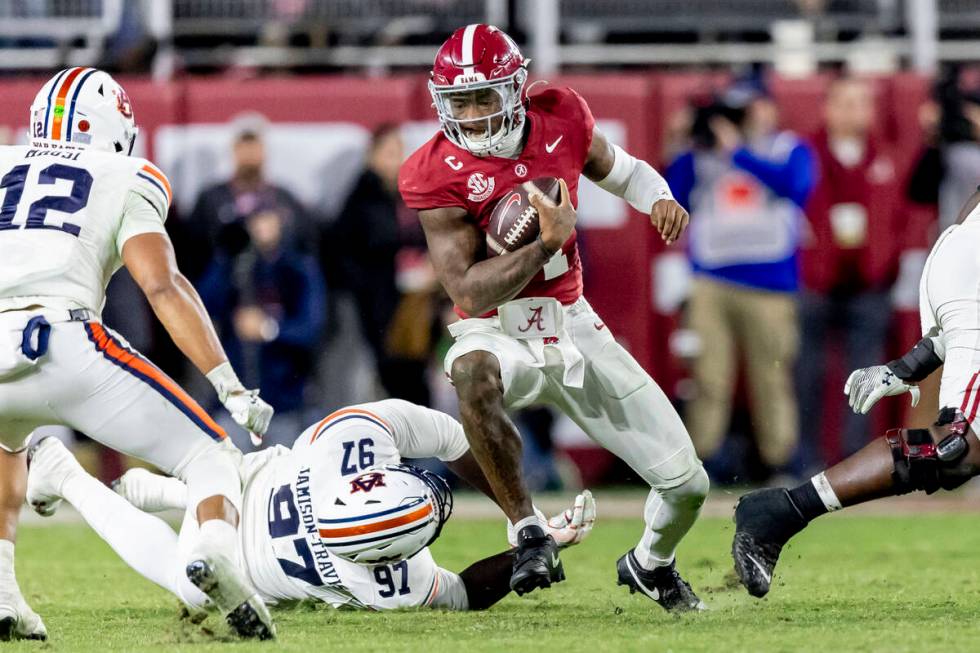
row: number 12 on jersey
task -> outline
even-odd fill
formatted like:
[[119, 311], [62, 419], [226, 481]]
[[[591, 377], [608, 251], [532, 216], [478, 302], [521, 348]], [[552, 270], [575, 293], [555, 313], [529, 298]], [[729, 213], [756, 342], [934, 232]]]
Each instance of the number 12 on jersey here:
[[[56, 184], [60, 179], [71, 182], [70, 195], [47, 195], [36, 200], [30, 205], [23, 228], [28, 229], [53, 229], [60, 230], [77, 237], [81, 230], [80, 226], [66, 221], [59, 225], [44, 224], [48, 211], [53, 210], [69, 214], [77, 213], [87, 205], [93, 181], [92, 175], [86, 169], [60, 164], [53, 164], [40, 171], [36, 183], [41, 186]], [[31, 165], [26, 164], [14, 167], [0, 179], [0, 190], [4, 190], [4, 198], [0, 210], [0, 230], [20, 229], [19, 225], [13, 224], [31, 169]]]

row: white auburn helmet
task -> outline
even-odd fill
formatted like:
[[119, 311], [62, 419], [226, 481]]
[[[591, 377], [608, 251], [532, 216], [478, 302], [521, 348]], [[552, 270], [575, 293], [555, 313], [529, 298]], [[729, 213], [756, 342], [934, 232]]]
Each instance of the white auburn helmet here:
[[76, 67], [62, 70], [41, 87], [32, 104], [29, 133], [32, 143], [47, 147], [80, 146], [110, 152], [131, 154], [138, 130], [134, 120], [132, 105], [125, 90], [106, 72], [94, 68]]
[[353, 562], [367, 564], [400, 561], [411, 557], [436, 540], [452, 511], [452, 493], [445, 479], [431, 472], [407, 464], [373, 466], [355, 477], [341, 477], [331, 483], [322, 496], [318, 496], [318, 518], [320, 539], [331, 552]]

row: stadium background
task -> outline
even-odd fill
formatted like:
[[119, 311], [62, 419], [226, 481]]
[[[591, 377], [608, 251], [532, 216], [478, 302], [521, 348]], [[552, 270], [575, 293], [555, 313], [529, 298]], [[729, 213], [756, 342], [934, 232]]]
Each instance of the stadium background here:
[[[970, 62], [980, 41], [980, 2], [942, 0], [600, 1], [439, 0], [393, 1], [268, 0], [264, 1], [7, 0], [0, 3], [0, 141], [24, 142], [28, 106], [45, 76], [65, 65], [99, 65], [115, 73], [132, 98], [141, 132], [137, 152], [154, 160], [170, 177], [177, 196], [170, 225], [185, 221], [200, 190], [230, 175], [229, 147], [242, 121], [262, 117], [268, 153], [265, 176], [297, 196], [321, 229], [335, 221], [360, 167], [371, 130], [387, 122], [399, 124], [407, 155], [437, 129], [426, 85], [426, 70], [438, 43], [457, 26], [476, 21], [492, 22], [511, 32], [532, 59], [532, 79], [572, 86], [585, 97], [609, 137], [664, 170], [673, 118], [692, 103], [721, 92], [731, 80], [751, 70], [762, 75], [781, 112], [782, 126], [805, 136], [819, 128], [826, 89], [834, 77], [848, 72], [872, 80], [877, 114], [876, 133], [894, 154], [897, 178], [905, 179], [928, 143], [920, 115], [942, 70]], [[587, 182], [580, 209], [587, 296], [621, 341], [679, 403], [684, 400], [689, 376], [678, 350], [678, 308], [688, 282], [680, 249], [665, 250], [641, 216]], [[317, 373], [305, 400], [310, 419], [344, 404], [383, 396], [346, 293], [329, 291], [330, 316], [319, 343]], [[594, 447], [571, 423], [560, 419], [551, 431], [559, 450], [573, 457], [584, 483], [621, 482], [630, 475], [605, 452]], [[213, 407], [206, 387], [166, 349], [159, 331], [131, 333], [124, 322], [116, 326]], [[904, 200], [905, 230], [891, 235], [909, 249], [927, 250], [936, 233], [936, 207]], [[914, 342], [918, 329], [914, 289], [894, 289], [894, 317], [889, 352], [896, 353]], [[874, 434], [886, 424], [927, 422], [932, 415], [928, 399], [913, 416], [895, 399], [876, 411]], [[107, 315], [149, 314], [139, 297], [113, 287]], [[837, 417], [825, 419], [820, 433], [808, 433], [831, 461], [839, 456]], [[434, 405], [452, 411], [455, 402], [434, 355], [430, 371]], [[844, 371], [832, 344], [828, 384], [838, 385]], [[828, 415], [839, 415], [840, 395], [827, 392]], [[119, 467], [107, 453], [100, 474], [110, 478]], [[748, 421], [736, 410], [732, 430], [744, 436]]]

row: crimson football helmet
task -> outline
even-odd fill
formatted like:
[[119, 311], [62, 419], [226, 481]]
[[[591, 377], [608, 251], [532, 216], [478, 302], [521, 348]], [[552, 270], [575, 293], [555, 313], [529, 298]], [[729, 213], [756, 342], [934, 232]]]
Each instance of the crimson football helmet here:
[[[472, 24], [457, 30], [440, 48], [436, 55], [429, 83], [429, 88], [443, 131], [449, 140], [477, 156], [491, 155], [516, 148], [521, 138], [525, 119], [524, 90], [529, 60], [524, 58], [514, 41], [506, 34], [494, 26], [483, 24]], [[490, 88], [500, 96], [500, 110], [478, 118], [457, 118], [451, 97]], [[484, 127], [483, 137], [468, 136], [461, 126], [473, 124]], [[496, 118], [502, 118], [500, 126], [494, 132], [492, 125]]]

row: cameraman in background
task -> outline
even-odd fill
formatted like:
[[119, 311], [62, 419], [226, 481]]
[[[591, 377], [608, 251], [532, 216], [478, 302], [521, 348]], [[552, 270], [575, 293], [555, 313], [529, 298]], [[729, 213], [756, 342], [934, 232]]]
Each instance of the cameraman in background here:
[[812, 151], [793, 133], [778, 130], [778, 109], [759, 78], [738, 80], [710, 104], [697, 109], [692, 126], [692, 149], [681, 153], [668, 168], [667, 178], [675, 197], [691, 213], [688, 248], [694, 279], [686, 317], [687, 325], [700, 339], [700, 351], [691, 369], [698, 393], [687, 405], [685, 421], [699, 454], [709, 471], [726, 461], [712, 460], [722, 446], [729, 426], [739, 360], [743, 361], [752, 425], [761, 459], [771, 475], [786, 472], [798, 440], [798, 419], [792, 375], [800, 337], [797, 317], [798, 251], [804, 222], [803, 207], [816, 179]]

